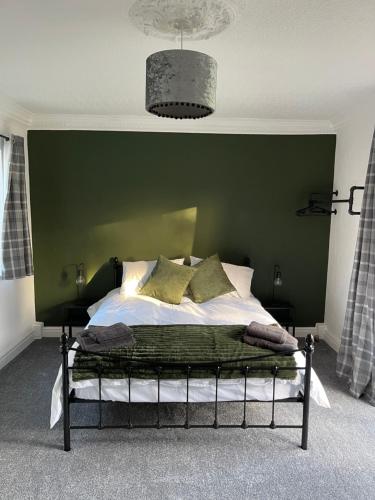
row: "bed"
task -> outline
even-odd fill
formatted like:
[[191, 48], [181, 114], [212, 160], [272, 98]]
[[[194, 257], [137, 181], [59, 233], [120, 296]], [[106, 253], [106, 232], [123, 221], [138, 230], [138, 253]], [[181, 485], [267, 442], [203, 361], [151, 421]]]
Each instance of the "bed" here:
[[[63, 360], [52, 393], [51, 415], [50, 426], [54, 426], [63, 414], [64, 420], [64, 451], [70, 451], [70, 434], [72, 429], [81, 428], [103, 429], [107, 427], [102, 418], [102, 406], [111, 402], [120, 402], [128, 405], [128, 420], [120, 428], [150, 427], [154, 428], [239, 427], [245, 429], [257, 427], [272, 428], [300, 428], [302, 432], [301, 448], [307, 449], [309, 409], [310, 397], [319, 405], [328, 408], [329, 403], [323, 387], [312, 367], [314, 340], [311, 334], [306, 338], [305, 345], [290, 356], [279, 355], [263, 349], [252, 349], [240, 342], [242, 329], [252, 321], [269, 325], [276, 322], [253, 295], [243, 299], [230, 293], [198, 305], [185, 296], [180, 305], [167, 304], [151, 297], [139, 295], [125, 298], [118, 286], [100, 301], [89, 308], [90, 320], [89, 325], [109, 326], [119, 321], [132, 326], [138, 339], [140, 355], [122, 356], [115, 352], [99, 356], [91, 356], [81, 352], [77, 343], [71, 343], [65, 334], [61, 337], [61, 349]], [[80, 426], [72, 425], [70, 417], [70, 405], [95, 401], [100, 411], [97, 425]], [[303, 404], [303, 420], [301, 425], [277, 425], [275, 421], [275, 405], [278, 401]], [[243, 412], [241, 422], [230, 424], [220, 424], [217, 405], [222, 402], [243, 402]], [[154, 403], [157, 407], [157, 420], [149, 425], [140, 425], [132, 421], [131, 406], [140, 403]], [[271, 404], [271, 420], [264, 424], [252, 425], [247, 422], [247, 405], [252, 402], [263, 402]], [[166, 424], [161, 421], [159, 407], [165, 403], [183, 403], [185, 407], [185, 422], [181, 424]], [[192, 404], [212, 402], [214, 407], [212, 423], [192, 424], [189, 420], [189, 412]], [[162, 346], [160, 339], [170, 338], [171, 342], [165, 342], [167, 351], [142, 351], [142, 345], [152, 346], [151, 338]], [[196, 346], [194, 352], [202, 354], [179, 356], [182, 339], [188, 344], [187, 352], [194, 351], [188, 346]], [[119, 286], [121, 280], [121, 268], [116, 258], [114, 264], [114, 283]], [[219, 350], [210, 352], [210, 346], [215, 346]]]

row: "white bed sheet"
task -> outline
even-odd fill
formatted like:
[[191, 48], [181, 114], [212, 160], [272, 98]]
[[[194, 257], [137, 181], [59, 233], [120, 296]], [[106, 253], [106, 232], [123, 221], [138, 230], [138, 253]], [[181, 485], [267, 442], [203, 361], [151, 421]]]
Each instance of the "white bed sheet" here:
[[[90, 308], [93, 314], [88, 325], [99, 325], [108, 326], [117, 322], [122, 322], [129, 325], [198, 324], [248, 324], [252, 321], [268, 324], [275, 323], [274, 319], [261, 305], [254, 296], [246, 299], [228, 294], [198, 305], [185, 297], [181, 305], [171, 305], [146, 296], [123, 297], [117, 289], [98, 304], [98, 308]], [[210, 402], [215, 400], [215, 379], [197, 379], [191, 378], [189, 384], [189, 401], [194, 402]], [[157, 380], [131, 379], [131, 397], [133, 402], [157, 402]], [[160, 401], [165, 402], [186, 402], [186, 380], [160, 380]], [[102, 379], [102, 400], [128, 401], [128, 382], [125, 378], [120, 380]], [[272, 378], [249, 378], [247, 382], [247, 398], [262, 401], [272, 400]], [[244, 396], [244, 378], [240, 379], [220, 379], [218, 393], [218, 401], [242, 400]], [[280, 399], [297, 396], [299, 392], [303, 392], [304, 371], [300, 370], [293, 380], [276, 379], [276, 398]], [[52, 429], [62, 415], [62, 371], [60, 367], [52, 394], [50, 425]], [[70, 371], [70, 388], [76, 390], [76, 396], [83, 399], [98, 399], [98, 379], [73, 382]], [[316, 373], [312, 369], [311, 388], [311, 397], [319, 405], [329, 409], [330, 405], [324, 389]], [[302, 367], [306, 364], [302, 353], [295, 353], [297, 366]], [[73, 366], [75, 351], [69, 351], [69, 366]]]

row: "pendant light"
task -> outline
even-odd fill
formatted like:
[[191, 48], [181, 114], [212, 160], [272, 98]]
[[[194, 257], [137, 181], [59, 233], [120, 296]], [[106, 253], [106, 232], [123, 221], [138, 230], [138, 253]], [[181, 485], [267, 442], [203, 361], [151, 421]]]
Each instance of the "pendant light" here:
[[216, 88], [217, 62], [210, 56], [201, 52], [183, 49], [183, 34], [181, 30], [181, 48], [156, 52], [148, 57], [146, 63], [146, 110], [160, 117], [180, 119], [194, 119], [206, 117], [214, 112], [216, 100]]
[[221, 33], [234, 21], [237, 15], [237, 0], [136, 0], [129, 11], [129, 17], [133, 24], [146, 35], [175, 41], [181, 36], [181, 49], [162, 50], [151, 54], [146, 61], [146, 96], [145, 109], [156, 116], [179, 119], [196, 119], [206, 117], [215, 111], [216, 101], [217, 64], [214, 58], [204, 53], [193, 50], [184, 50], [183, 45], [183, 38], [193, 41], [204, 40]]

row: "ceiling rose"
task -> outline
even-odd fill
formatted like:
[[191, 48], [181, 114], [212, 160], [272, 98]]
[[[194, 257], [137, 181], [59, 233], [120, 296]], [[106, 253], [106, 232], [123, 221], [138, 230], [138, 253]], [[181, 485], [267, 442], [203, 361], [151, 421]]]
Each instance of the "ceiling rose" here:
[[235, 20], [239, 4], [244, 0], [136, 0], [129, 11], [129, 15], [132, 22], [136, 27], [147, 35], [166, 39], [175, 40], [179, 38], [182, 32], [185, 40], [198, 40], [207, 39], [218, 34], [224, 30]]

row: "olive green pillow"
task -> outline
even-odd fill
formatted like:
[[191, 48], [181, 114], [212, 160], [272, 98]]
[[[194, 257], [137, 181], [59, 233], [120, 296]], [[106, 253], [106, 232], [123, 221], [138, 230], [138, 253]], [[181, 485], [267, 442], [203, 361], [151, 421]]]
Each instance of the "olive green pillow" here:
[[159, 257], [155, 267], [149, 279], [138, 293], [152, 297], [164, 302], [172, 304], [180, 304], [184, 293], [192, 277], [196, 271], [194, 268], [173, 263], [161, 255]]
[[199, 303], [205, 302], [219, 296], [236, 290], [230, 281], [224, 270], [217, 253], [200, 262], [191, 268], [198, 270], [197, 271], [192, 278], [189, 285], [190, 293], [194, 302]]

